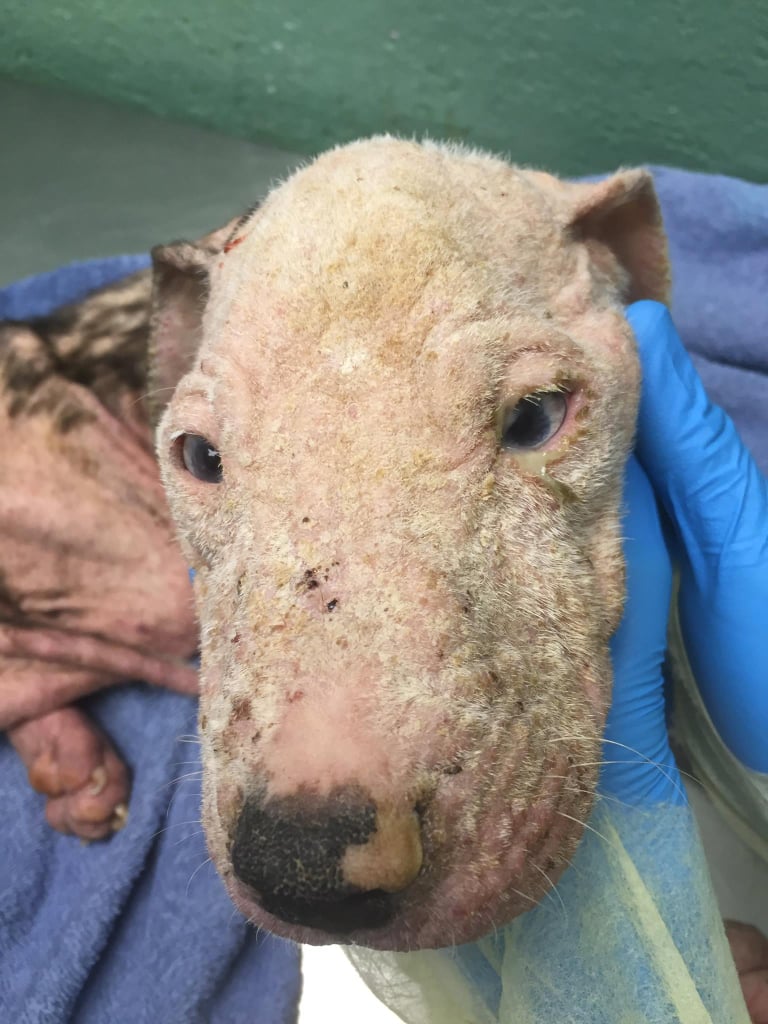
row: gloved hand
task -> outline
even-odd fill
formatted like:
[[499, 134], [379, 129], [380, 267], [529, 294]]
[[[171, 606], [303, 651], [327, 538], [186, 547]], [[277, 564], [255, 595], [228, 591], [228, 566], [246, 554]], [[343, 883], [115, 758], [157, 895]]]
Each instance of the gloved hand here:
[[[667, 737], [662, 674], [671, 586], [670, 551], [680, 571], [680, 616], [688, 656], [708, 711], [726, 745], [748, 768], [768, 772], [768, 485], [740, 440], [730, 419], [708, 400], [702, 384], [677, 335], [668, 311], [657, 303], [645, 301], [630, 306], [627, 316], [637, 338], [644, 373], [635, 457], [628, 464], [625, 489], [626, 518], [623, 524], [629, 593], [624, 617], [611, 645], [615, 672], [614, 695], [606, 729], [600, 790], [630, 804], [683, 801], [685, 797]], [[663, 528], [656, 500], [663, 510]]]

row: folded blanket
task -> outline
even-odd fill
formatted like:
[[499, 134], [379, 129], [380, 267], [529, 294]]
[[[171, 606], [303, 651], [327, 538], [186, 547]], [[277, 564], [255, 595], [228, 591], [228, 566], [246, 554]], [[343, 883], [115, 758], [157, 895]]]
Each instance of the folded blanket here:
[[[199, 762], [193, 701], [137, 684], [89, 699], [87, 708], [103, 725], [134, 772], [130, 823], [109, 842], [87, 846], [53, 832], [43, 823], [43, 799], [30, 792], [23, 769], [6, 742], [0, 743], [0, 811], [4, 824], [0, 846], [0, 1020], [23, 1024], [109, 1024], [128, 1020], [156, 1024], [211, 1022], [274, 1024], [294, 1019], [299, 986], [298, 953], [291, 945], [254, 933], [233, 909], [207, 857], [199, 820]], [[658, 168], [655, 175], [670, 237], [674, 278], [673, 314], [712, 396], [730, 413], [763, 470], [768, 472], [768, 308], [764, 297], [768, 273], [768, 188], [729, 179]], [[28, 319], [146, 265], [146, 256], [83, 263], [0, 290], [0, 319]]]
[[728, 412], [763, 472], [768, 474], [768, 302], [765, 295], [768, 284], [768, 187], [729, 178], [655, 167], [654, 175], [669, 236], [673, 276], [672, 310], [677, 326], [712, 399]]

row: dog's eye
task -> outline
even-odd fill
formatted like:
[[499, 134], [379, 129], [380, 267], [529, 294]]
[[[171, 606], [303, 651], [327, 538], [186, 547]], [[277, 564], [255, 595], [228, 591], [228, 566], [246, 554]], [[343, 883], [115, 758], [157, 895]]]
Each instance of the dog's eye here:
[[568, 394], [558, 391], [533, 393], [505, 410], [502, 417], [501, 434], [501, 447], [511, 451], [530, 450], [540, 448], [555, 436], [565, 420], [568, 409]]
[[218, 484], [222, 481], [222, 465], [220, 453], [206, 438], [193, 434], [187, 434], [182, 437], [181, 454], [183, 464], [190, 474], [202, 482]]

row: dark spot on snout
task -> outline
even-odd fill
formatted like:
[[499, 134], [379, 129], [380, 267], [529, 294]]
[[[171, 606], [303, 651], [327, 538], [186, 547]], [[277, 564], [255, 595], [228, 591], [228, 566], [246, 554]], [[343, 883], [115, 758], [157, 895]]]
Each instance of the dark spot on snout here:
[[337, 599], [333, 599], [326, 604], [326, 608], [329, 613], [334, 611], [338, 606], [339, 603]]
[[455, 761], [448, 765], [443, 769], [443, 773], [450, 776], [458, 774], [462, 772], [463, 768], [461, 762]]
[[287, 923], [306, 926], [341, 935], [358, 929], [383, 927], [394, 914], [394, 899], [382, 890], [364, 891], [344, 881], [341, 862], [349, 845], [366, 843], [376, 830], [376, 808], [358, 788], [345, 788], [325, 799], [306, 794], [272, 800], [255, 795], [248, 798], [237, 821], [231, 853], [232, 867], [237, 878], [251, 889], [255, 898], [266, 911]]
[[316, 589], [319, 585], [317, 578], [317, 569], [313, 568], [305, 570], [298, 585], [298, 589], [307, 591]]
[[246, 697], [242, 697], [237, 699], [233, 702], [232, 711], [230, 717], [230, 723], [232, 723], [250, 718], [252, 713], [252, 707], [250, 699]]

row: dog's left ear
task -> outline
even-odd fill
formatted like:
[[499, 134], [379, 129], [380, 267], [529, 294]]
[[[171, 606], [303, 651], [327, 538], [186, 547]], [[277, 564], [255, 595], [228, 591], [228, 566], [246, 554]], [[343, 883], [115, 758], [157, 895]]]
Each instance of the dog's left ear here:
[[615, 278], [615, 264], [611, 275], [613, 259], [617, 261], [626, 274], [622, 296], [627, 303], [641, 299], [652, 299], [665, 303], [669, 302], [670, 280], [668, 249], [660, 207], [650, 172], [641, 168], [621, 171], [597, 183], [579, 183], [568, 186], [569, 197], [568, 230], [574, 239], [587, 244], [594, 264]]
[[196, 242], [179, 242], [153, 248], [153, 291], [148, 360], [149, 405], [152, 422], [157, 423], [179, 380], [192, 368], [202, 340], [202, 319], [209, 292], [209, 273], [212, 262], [221, 253], [239, 221], [237, 218]]

